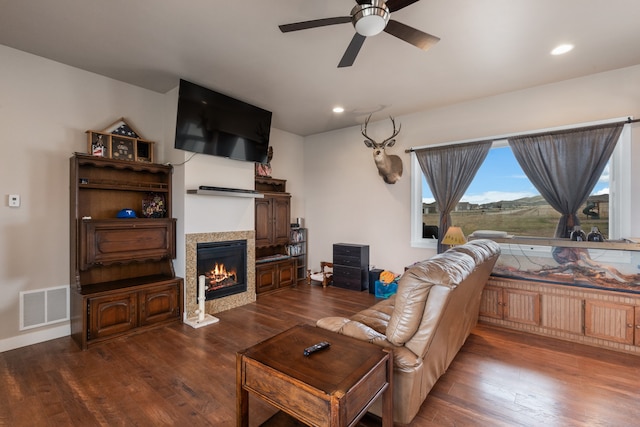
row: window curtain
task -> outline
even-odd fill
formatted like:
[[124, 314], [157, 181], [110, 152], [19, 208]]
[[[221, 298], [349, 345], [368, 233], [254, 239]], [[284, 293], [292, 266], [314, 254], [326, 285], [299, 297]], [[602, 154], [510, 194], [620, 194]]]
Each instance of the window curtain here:
[[568, 237], [574, 226], [581, 225], [577, 214], [579, 207], [585, 202], [599, 179], [613, 151], [621, 133], [624, 122], [608, 125], [575, 129], [564, 131], [518, 137], [507, 139], [516, 159], [529, 179], [548, 203], [562, 215], [556, 228], [555, 237], [561, 238]]
[[463, 144], [432, 148], [416, 149], [415, 153], [419, 163], [434, 197], [440, 214], [439, 222], [438, 253], [442, 252], [445, 246], [441, 242], [452, 221], [450, 214], [466, 191], [486, 157], [493, 141], [484, 141], [471, 144]]

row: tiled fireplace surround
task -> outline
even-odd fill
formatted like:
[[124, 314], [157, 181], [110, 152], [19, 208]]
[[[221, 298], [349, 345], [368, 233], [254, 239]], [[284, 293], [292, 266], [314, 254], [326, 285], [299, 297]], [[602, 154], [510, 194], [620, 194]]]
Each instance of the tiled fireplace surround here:
[[194, 316], [198, 307], [197, 300], [197, 244], [201, 243], [240, 240], [247, 240], [247, 291], [245, 292], [207, 301], [205, 305], [205, 313], [213, 314], [250, 303], [256, 301], [255, 282], [255, 230], [242, 231], [199, 233], [186, 234], [185, 239], [186, 248], [185, 253], [185, 296], [186, 300], [185, 309], [187, 319]]

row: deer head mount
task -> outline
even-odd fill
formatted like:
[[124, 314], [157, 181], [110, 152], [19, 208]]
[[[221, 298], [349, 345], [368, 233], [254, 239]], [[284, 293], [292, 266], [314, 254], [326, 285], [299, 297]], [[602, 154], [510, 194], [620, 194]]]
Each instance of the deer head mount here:
[[393, 184], [402, 176], [403, 166], [401, 158], [396, 155], [389, 155], [385, 152], [386, 147], [391, 147], [396, 143], [395, 138], [400, 131], [401, 125], [396, 129], [394, 117], [390, 117], [393, 127], [393, 134], [382, 142], [378, 143], [368, 136], [366, 132], [368, 123], [372, 115], [369, 115], [361, 127], [361, 133], [366, 138], [364, 142], [366, 146], [373, 149], [373, 156], [375, 164], [378, 169], [379, 175], [382, 176], [384, 181], [389, 184]]

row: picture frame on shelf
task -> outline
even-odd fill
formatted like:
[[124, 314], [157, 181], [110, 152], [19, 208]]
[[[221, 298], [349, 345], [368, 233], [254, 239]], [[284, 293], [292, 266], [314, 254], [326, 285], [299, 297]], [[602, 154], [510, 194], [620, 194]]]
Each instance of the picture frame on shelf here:
[[88, 153], [96, 156], [114, 159], [150, 163], [154, 163], [154, 142], [142, 138], [136, 130], [122, 118], [101, 131], [87, 130], [88, 140]]
[[136, 142], [136, 161], [146, 162], [153, 163], [153, 142], [149, 141], [145, 141], [138, 139]]
[[110, 136], [99, 133], [89, 132], [89, 145], [88, 149], [89, 153], [95, 156], [102, 157], [110, 157], [110, 148], [111, 140]]
[[111, 149], [111, 158], [116, 159], [132, 161], [135, 160], [135, 152], [136, 154], [135, 145], [135, 140], [127, 138], [121, 137], [112, 136]]

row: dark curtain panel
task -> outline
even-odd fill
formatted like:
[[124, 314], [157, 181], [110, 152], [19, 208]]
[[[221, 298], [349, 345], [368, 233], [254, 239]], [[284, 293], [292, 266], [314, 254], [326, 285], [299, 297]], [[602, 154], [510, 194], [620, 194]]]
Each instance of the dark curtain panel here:
[[559, 238], [568, 237], [573, 227], [581, 224], [576, 211], [584, 203], [595, 186], [605, 167], [618, 140], [624, 123], [608, 125], [575, 129], [564, 131], [510, 138], [508, 140], [516, 158], [526, 175], [548, 203], [556, 210], [562, 214], [556, 229], [555, 236]]
[[442, 240], [451, 223], [451, 212], [457, 204], [474, 178], [477, 171], [482, 164], [491, 146], [492, 140], [470, 144], [463, 144], [414, 150], [427, 182], [435, 199], [440, 215], [439, 226], [438, 253], [443, 252]]

